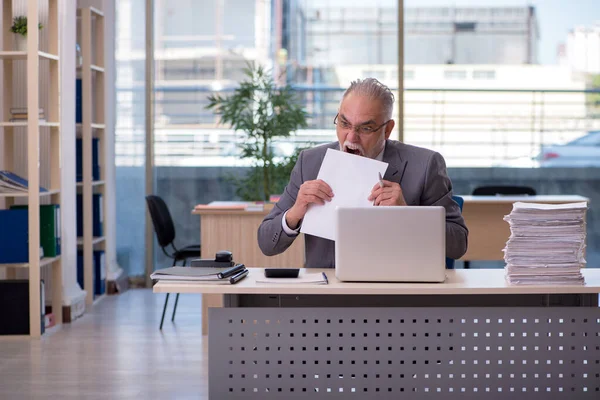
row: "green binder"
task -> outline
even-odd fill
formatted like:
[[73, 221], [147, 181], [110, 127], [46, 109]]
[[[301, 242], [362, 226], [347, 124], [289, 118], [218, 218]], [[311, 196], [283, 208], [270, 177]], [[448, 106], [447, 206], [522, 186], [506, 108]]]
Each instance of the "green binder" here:
[[[57, 204], [51, 204], [49, 205], [40, 205], [40, 245], [43, 249], [44, 257], [55, 257], [61, 254], [61, 238], [60, 215], [60, 206]], [[23, 208], [27, 209], [28, 205], [15, 205], [10, 208]]]

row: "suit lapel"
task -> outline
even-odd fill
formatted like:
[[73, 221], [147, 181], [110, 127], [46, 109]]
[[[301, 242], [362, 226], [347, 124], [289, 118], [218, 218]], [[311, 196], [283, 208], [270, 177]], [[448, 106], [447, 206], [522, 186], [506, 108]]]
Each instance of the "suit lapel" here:
[[400, 183], [404, 174], [407, 162], [401, 158], [399, 150], [394, 146], [390, 145], [389, 141], [386, 141], [386, 145], [383, 157], [383, 161], [389, 164], [384, 176], [384, 180], [392, 181]]

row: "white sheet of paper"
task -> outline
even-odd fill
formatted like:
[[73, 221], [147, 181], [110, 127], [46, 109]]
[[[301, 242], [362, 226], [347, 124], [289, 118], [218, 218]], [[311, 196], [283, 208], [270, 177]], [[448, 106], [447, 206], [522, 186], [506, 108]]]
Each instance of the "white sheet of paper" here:
[[336, 207], [340, 206], [353, 207], [370, 207], [374, 205], [368, 199], [374, 185], [378, 183], [378, 173], [383, 176], [388, 166], [388, 163], [343, 152], [338, 150], [328, 149], [325, 156], [317, 178], [322, 180], [330, 186], [334, 194], [332, 200], [322, 205], [314, 204], [310, 205], [302, 223], [300, 232], [332, 240], [335, 240]]

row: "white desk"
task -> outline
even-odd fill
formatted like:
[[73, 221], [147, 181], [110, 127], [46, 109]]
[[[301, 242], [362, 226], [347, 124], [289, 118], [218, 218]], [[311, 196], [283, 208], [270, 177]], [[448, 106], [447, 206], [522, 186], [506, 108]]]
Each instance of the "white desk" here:
[[[234, 286], [183, 282], [159, 282], [154, 287], [155, 293], [208, 293], [225, 295], [225, 308], [210, 308], [209, 313], [209, 392], [211, 398], [225, 399], [336, 398], [424, 398], [457, 399], [467, 398], [556, 399], [596, 399], [600, 386], [600, 310], [597, 305], [600, 282], [600, 269], [584, 269], [586, 286], [509, 286], [505, 283], [502, 270], [449, 270], [447, 282], [440, 284], [344, 283], [335, 280], [334, 270], [326, 270], [330, 285], [257, 284], [255, 278], [263, 274], [263, 269], [251, 269], [249, 276]], [[556, 307], [549, 306], [563, 299], [565, 303]]]
[[564, 294], [600, 294], [600, 269], [590, 268], [581, 270], [586, 280], [586, 286], [511, 286], [505, 282], [503, 269], [459, 270], [446, 270], [447, 280], [443, 283], [387, 283], [365, 282], [341, 282], [337, 280], [333, 269], [309, 269], [309, 273], [318, 272], [326, 272], [329, 281], [329, 285], [301, 284], [278, 284], [256, 283], [256, 278], [264, 276], [264, 268], [250, 268], [248, 276], [241, 281], [234, 285], [191, 282], [162, 281], [155, 284], [153, 289], [155, 293], [240, 294], [305, 294], [349, 295], [483, 295]]

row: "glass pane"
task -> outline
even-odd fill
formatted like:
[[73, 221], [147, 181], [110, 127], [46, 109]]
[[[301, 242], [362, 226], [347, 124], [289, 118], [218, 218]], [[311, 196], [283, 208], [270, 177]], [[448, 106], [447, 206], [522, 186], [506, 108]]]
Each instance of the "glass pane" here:
[[468, 1], [457, 1], [449, 8], [446, 2], [435, 0], [405, 0], [405, 141], [441, 151], [450, 167], [488, 167], [492, 166], [539, 167], [561, 166], [566, 167], [600, 166], [600, 153], [574, 147], [578, 138], [585, 139], [592, 131], [600, 129], [597, 93], [589, 92], [600, 86], [600, 50], [600, 29], [594, 23], [600, 16], [600, 9], [585, 1], [572, 6], [568, 1], [541, 2], [534, 6], [510, 5], [498, 0], [487, 0], [474, 6]]
[[[456, 0], [450, 8], [447, 1], [429, 0], [405, 0], [405, 142], [439, 151], [445, 158], [456, 194], [468, 195], [481, 186], [524, 186], [532, 188], [540, 195], [579, 195], [592, 199], [596, 197], [600, 178], [600, 39], [600, 9], [595, 1], [572, 2], [564, 0], [533, 2], [534, 6], [499, 0], [472, 1]], [[600, 265], [600, 206], [591, 200], [587, 217], [586, 259], [588, 268]], [[504, 260], [486, 262], [472, 260], [471, 267], [504, 267]]]
[[146, 207], [144, 198], [145, 190], [145, 139], [145, 114], [144, 101], [145, 79], [145, 0], [124, 0], [116, 2], [116, 76], [116, 132], [115, 145], [117, 216], [117, 256], [119, 265], [131, 276], [145, 275], [145, 243], [144, 232]]
[[[297, 2], [295, 7], [290, 6], [286, 13], [289, 17], [284, 32], [289, 38], [285, 63], [288, 81], [302, 90], [302, 98], [310, 117], [309, 122], [309, 129], [301, 131], [298, 136], [306, 143], [325, 143], [337, 140], [332, 122], [337, 113], [342, 94], [352, 81], [369, 77], [376, 78], [391, 88], [396, 99], [398, 98], [398, 55], [397, 20], [398, 10], [396, 1], [377, 1], [368, 3], [353, 1], [339, 1], [306, 0]], [[397, 137], [397, 124], [392, 133], [392, 137]], [[392, 118], [397, 119], [397, 107], [395, 107]]]
[[[246, 77], [243, 72], [248, 63], [262, 66], [269, 71], [280, 86], [289, 82], [296, 90], [298, 100], [308, 115], [308, 128], [299, 130], [289, 139], [275, 141], [273, 152], [281, 156], [291, 155], [296, 147], [336, 141], [333, 121], [344, 89], [356, 78], [376, 77], [392, 88], [397, 97], [397, 0], [377, 1], [371, 4], [338, 0], [255, 1], [241, 0], [155, 0], [155, 7], [155, 159], [156, 190], [170, 208], [176, 232], [176, 245], [180, 247], [199, 242], [199, 219], [189, 215], [195, 204], [219, 200], [236, 200], [241, 199], [227, 176], [245, 174], [250, 161], [242, 158], [239, 146], [246, 138], [245, 134], [219, 122], [213, 111], [205, 108], [211, 93], [229, 97]], [[157, 247], [155, 268], [164, 267], [169, 261]], [[211, 253], [202, 257], [214, 257]]]

